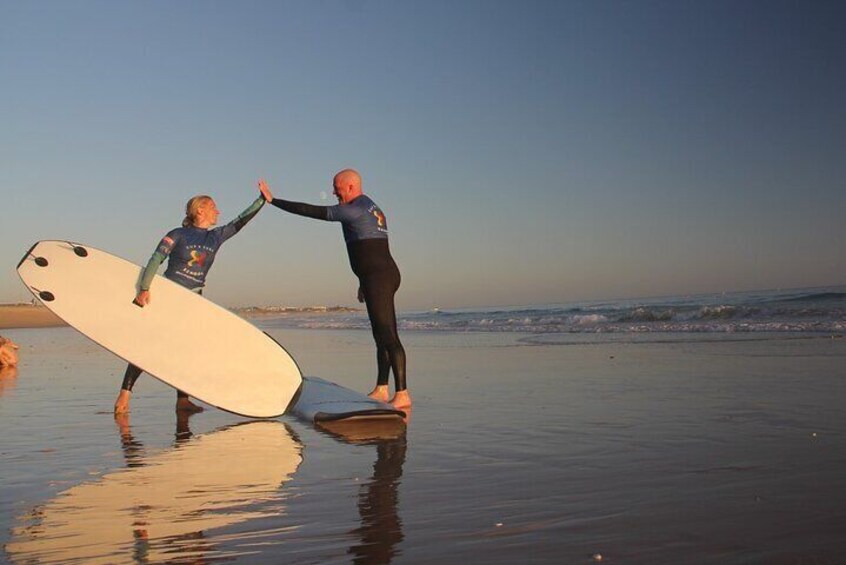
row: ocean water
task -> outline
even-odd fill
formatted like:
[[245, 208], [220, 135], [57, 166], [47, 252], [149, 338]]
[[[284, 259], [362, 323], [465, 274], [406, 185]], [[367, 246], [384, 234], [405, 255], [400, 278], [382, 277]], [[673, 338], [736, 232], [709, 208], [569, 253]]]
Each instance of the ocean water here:
[[[130, 417], [115, 419], [111, 411], [125, 364], [68, 327], [4, 331], [21, 345], [21, 367], [0, 376], [0, 563], [406, 563], [551, 563], [832, 564], [846, 562], [846, 491], [842, 487], [846, 456], [846, 341], [833, 332], [653, 332], [403, 331], [414, 407], [407, 427], [321, 428], [289, 417], [257, 422], [213, 409], [183, 419], [174, 413], [174, 390], [146, 375], [136, 384]], [[294, 355], [303, 372], [367, 391], [374, 381], [375, 354], [369, 330], [278, 328], [281, 317], [255, 320]], [[480, 320], [493, 311], [454, 313]], [[626, 305], [597, 305], [610, 313]], [[434, 321], [443, 313], [424, 313]]]
[[[401, 330], [410, 331], [416, 330], [458, 332], [507, 332], [560, 334], [710, 333], [717, 334], [740, 333], [841, 333], [846, 331], [846, 286], [820, 288], [727, 293], [645, 299], [511, 307], [505, 308], [449, 309], [436, 308], [431, 311], [400, 313], [397, 319]], [[325, 329], [367, 329], [368, 323], [365, 313], [324, 314], [268, 316], [262, 323], [270, 327]]]

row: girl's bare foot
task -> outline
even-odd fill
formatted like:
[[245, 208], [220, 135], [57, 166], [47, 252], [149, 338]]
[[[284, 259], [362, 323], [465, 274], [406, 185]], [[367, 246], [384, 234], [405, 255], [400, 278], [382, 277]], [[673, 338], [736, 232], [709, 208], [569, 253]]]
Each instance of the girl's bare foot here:
[[131, 392], [122, 388], [115, 403], [114, 410], [114, 414], [119, 414], [128, 413], [130, 408], [130, 402]]
[[114, 417], [115, 422], [119, 428], [121, 436], [125, 436], [130, 435], [130, 416], [128, 411], [123, 412], [115, 412]]
[[388, 402], [388, 385], [377, 385], [368, 395], [369, 397], [382, 402]]
[[181, 411], [193, 413], [200, 412], [204, 411], [204, 408], [191, 402], [189, 398], [181, 397], [177, 399], [176, 406], [176, 411]]

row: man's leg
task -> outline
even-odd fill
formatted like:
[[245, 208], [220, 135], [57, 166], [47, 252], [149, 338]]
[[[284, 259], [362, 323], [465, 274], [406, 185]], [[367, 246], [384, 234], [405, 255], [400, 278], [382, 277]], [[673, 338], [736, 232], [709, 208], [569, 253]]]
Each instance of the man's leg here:
[[399, 286], [399, 272], [385, 272], [366, 278], [362, 283], [368, 314], [377, 348], [377, 362], [379, 366], [379, 374], [377, 378], [377, 386], [371, 394], [387, 392], [387, 371], [385, 367], [389, 365], [394, 374], [396, 394], [389, 402], [399, 409], [411, 407], [411, 400], [407, 390], [406, 375], [406, 358], [404, 349], [398, 335], [394, 302], [394, 295]]
[[387, 402], [389, 398], [389, 378], [391, 367], [390, 357], [386, 348], [377, 346], [377, 365], [378, 371], [376, 387], [367, 396], [383, 402]]

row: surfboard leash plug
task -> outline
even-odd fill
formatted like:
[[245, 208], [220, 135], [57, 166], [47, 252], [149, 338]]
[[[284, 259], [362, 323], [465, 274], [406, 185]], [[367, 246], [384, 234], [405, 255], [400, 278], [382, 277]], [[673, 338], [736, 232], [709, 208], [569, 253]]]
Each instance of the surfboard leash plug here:
[[68, 241], [65, 242], [68, 243], [72, 247], [75, 254], [80, 257], [85, 257], [89, 256], [87, 251], [84, 247], [77, 245], [72, 242]]
[[31, 287], [37, 294], [39, 298], [45, 301], [50, 302], [54, 300], [55, 296], [51, 292], [47, 291], [42, 291], [34, 287]]

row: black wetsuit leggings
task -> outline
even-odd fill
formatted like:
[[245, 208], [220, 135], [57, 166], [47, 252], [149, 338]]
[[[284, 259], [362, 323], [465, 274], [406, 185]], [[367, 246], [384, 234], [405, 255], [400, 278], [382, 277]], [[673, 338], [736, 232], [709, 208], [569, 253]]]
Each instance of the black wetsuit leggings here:
[[394, 265], [393, 268], [383, 269], [360, 277], [359, 279], [365, 300], [374, 338], [377, 348], [378, 385], [387, 385], [389, 381], [389, 372], [393, 370], [397, 392], [406, 389], [406, 355], [398, 335], [394, 301], [394, 296], [400, 285], [400, 272]]

